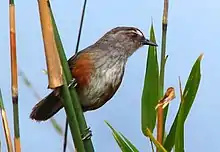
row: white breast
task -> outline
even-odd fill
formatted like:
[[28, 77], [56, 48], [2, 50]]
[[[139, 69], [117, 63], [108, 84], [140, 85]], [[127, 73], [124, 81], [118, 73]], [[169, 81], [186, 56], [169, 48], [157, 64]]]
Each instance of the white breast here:
[[104, 72], [103, 73], [103, 74], [105, 78], [105, 82], [109, 82], [110, 83], [114, 86], [115, 86], [119, 83], [118, 80], [120, 80], [121, 74], [122, 73], [124, 69], [124, 65], [122, 64], [120, 65], [115, 65], [111, 68]]
[[88, 103], [93, 104], [93, 103], [102, 102], [101, 100], [100, 100], [103, 95], [103, 93], [105, 93], [109, 91], [109, 88], [117, 88], [117, 86], [121, 83], [122, 77], [124, 73], [124, 69], [125, 63], [121, 62], [116, 62], [114, 65], [109, 68], [105, 67], [104, 66], [99, 69], [99, 72], [97, 72], [91, 81], [89, 85], [89, 89], [83, 92], [83, 96], [84, 100], [83, 99], [82, 104], [86, 107]]

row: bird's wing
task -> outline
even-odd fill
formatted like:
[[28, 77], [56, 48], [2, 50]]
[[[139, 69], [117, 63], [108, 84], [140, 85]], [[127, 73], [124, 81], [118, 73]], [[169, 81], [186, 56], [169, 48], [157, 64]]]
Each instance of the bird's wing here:
[[89, 51], [83, 51], [78, 53], [69, 59], [68, 62], [73, 78], [75, 78], [77, 83], [77, 86], [82, 87], [88, 86], [89, 83], [91, 79], [91, 76], [95, 69], [94, 68], [94, 62], [95, 62], [91, 56], [91, 52]]

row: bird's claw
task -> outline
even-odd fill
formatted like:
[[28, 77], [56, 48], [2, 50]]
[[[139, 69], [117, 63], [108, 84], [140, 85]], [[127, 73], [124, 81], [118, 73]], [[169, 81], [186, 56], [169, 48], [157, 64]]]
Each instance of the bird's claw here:
[[73, 87], [75, 88], [77, 85], [76, 80], [73, 78], [68, 85], [68, 88]]
[[91, 132], [90, 127], [89, 127], [85, 129], [85, 131], [82, 135], [82, 139], [83, 141], [86, 140], [90, 139], [92, 136], [92, 130]]

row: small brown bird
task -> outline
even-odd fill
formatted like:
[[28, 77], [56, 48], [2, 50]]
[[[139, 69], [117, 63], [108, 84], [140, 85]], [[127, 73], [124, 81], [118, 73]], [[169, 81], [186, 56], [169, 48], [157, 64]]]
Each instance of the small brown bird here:
[[[95, 43], [81, 51], [69, 59], [68, 62], [72, 75], [75, 80], [77, 84], [75, 88], [80, 100], [83, 111], [94, 110], [104, 105], [108, 101], [109, 101], [118, 89], [122, 81], [124, 73], [125, 66], [129, 56], [130, 56], [139, 48], [145, 45], [157, 46], [157, 44], [146, 39], [142, 32], [138, 29], [134, 27], [116, 27], [108, 32]], [[61, 89], [57, 88], [37, 104], [34, 107], [30, 116], [30, 118], [38, 121], [42, 121], [46, 120], [50, 118], [55, 114], [63, 107], [62, 102], [62, 98], [60, 94], [60, 90]]]

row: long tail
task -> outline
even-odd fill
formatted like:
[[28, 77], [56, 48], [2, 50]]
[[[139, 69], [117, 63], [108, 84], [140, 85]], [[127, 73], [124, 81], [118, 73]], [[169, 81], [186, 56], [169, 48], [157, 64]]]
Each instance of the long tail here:
[[55, 114], [63, 107], [61, 99], [59, 95], [59, 90], [56, 90], [51, 93], [46, 97], [40, 101], [40, 102], [36, 104], [32, 110], [31, 115], [30, 113], [30, 118], [39, 121], [44, 121], [50, 118]]

